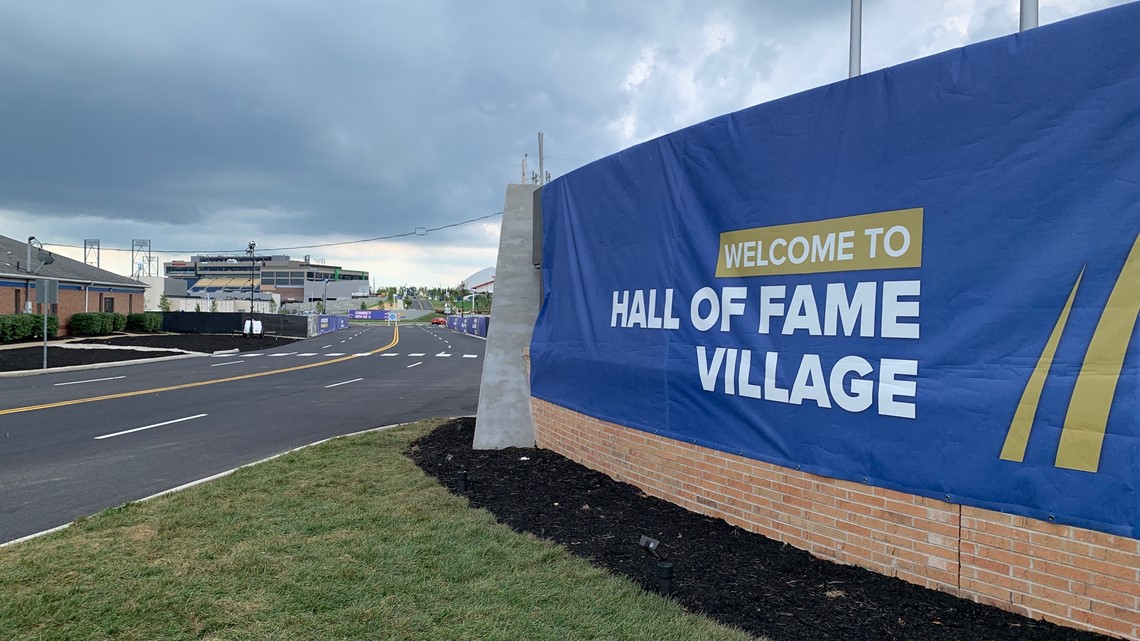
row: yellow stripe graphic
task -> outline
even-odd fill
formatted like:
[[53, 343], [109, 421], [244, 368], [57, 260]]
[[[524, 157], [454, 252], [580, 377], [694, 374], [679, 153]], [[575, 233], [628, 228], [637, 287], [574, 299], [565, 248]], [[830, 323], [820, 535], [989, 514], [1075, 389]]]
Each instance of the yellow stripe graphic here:
[[1085, 268], [1081, 269], [1059, 317], [1050, 335], [1024, 390], [1008, 432], [1000, 457], [1003, 460], [1022, 462], [1044, 385], [1072, 307]]
[[[354, 355], [337, 358], [331, 360], [286, 368], [219, 379], [208, 380], [178, 385], [85, 398], [7, 409], [0, 409], [0, 416], [87, 403], [109, 400], [191, 388], [256, 378], [283, 373], [296, 371], [343, 362], [358, 357]], [[390, 344], [366, 353], [371, 355], [385, 351], [395, 346], [398, 342], [398, 325], [394, 331], [394, 336]]]
[[1140, 236], [1138, 236], [1119, 275], [1095, 330], [1079, 374], [1065, 419], [1055, 464], [1059, 467], [1096, 473], [1098, 468], [1108, 417], [1130, 338], [1140, 312]]

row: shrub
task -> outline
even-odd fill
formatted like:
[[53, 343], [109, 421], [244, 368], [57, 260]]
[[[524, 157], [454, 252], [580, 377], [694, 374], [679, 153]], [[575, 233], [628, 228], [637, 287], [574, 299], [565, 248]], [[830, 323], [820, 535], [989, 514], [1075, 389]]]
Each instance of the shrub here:
[[[13, 315], [0, 315], [0, 342], [12, 342], [28, 340], [38, 338], [43, 339], [43, 316], [38, 314], [15, 314]], [[48, 316], [48, 338], [54, 337], [58, 333], [59, 319], [54, 316]]]
[[94, 312], [74, 313], [70, 318], [69, 325], [69, 332], [74, 335], [81, 336], [95, 336], [103, 334], [103, 320], [100, 313]]
[[121, 332], [125, 329], [127, 320], [125, 315], [117, 313], [111, 313], [109, 314], [112, 325], [112, 331], [117, 332]]
[[161, 313], [153, 312], [129, 314], [126, 318], [126, 330], [134, 332], [142, 332], [151, 333], [160, 331], [162, 327], [163, 317]]

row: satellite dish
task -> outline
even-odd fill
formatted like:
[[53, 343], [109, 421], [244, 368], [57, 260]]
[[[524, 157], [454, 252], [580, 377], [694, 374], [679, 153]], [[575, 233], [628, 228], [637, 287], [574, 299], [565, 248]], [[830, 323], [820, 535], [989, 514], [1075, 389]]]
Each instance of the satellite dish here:
[[54, 256], [50, 252], [42, 251], [37, 252], [37, 260], [44, 265], [49, 265], [54, 263]]

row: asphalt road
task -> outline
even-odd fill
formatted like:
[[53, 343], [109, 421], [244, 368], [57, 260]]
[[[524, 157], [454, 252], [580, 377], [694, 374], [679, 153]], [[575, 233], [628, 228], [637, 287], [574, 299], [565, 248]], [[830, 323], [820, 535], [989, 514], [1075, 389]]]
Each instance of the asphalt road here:
[[353, 326], [346, 330], [265, 351], [0, 379], [0, 543], [69, 523], [77, 517], [136, 500], [325, 438], [429, 417], [471, 415], [476, 411], [485, 344], [482, 340], [433, 326]]

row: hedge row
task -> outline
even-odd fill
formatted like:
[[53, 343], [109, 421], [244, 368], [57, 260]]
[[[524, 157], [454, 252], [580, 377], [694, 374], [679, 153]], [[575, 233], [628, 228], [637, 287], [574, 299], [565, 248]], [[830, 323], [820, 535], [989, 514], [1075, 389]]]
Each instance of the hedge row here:
[[[32, 339], [43, 339], [43, 316], [39, 314], [16, 314], [12, 315], [0, 315], [0, 342], [14, 342]], [[58, 331], [59, 322], [56, 316], [48, 316], [48, 338], [54, 337]]]
[[69, 319], [69, 333], [78, 336], [96, 336], [107, 335], [117, 331], [122, 331], [126, 326], [127, 320], [126, 316], [118, 313], [96, 312], [88, 313], [75, 313]]
[[163, 317], [161, 313], [151, 312], [146, 313], [137, 313], [129, 314], [126, 318], [126, 330], [134, 332], [143, 332], [150, 333], [162, 331]]

